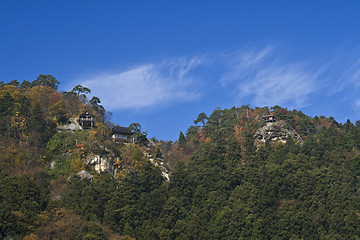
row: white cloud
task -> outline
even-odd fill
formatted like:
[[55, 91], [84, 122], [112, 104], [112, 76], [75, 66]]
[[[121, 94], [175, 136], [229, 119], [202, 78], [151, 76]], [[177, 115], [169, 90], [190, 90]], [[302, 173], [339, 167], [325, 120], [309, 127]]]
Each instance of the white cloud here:
[[360, 87], [360, 60], [358, 59], [356, 60], [352, 60], [355, 62], [350, 65], [345, 73], [340, 79], [342, 88], [347, 87], [345, 86], [349, 85], [356, 88]]
[[[328, 94], [331, 95], [344, 92], [347, 92], [348, 98], [351, 95], [357, 95], [357, 91], [360, 86], [360, 60], [359, 55], [360, 51], [359, 47], [352, 47], [350, 51], [347, 46], [346, 50], [342, 49], [336, 51], [329, 56], [327, 56], [328, 60], [324, 66], [324, 72], [323, 76], [329, 83], [329, 90]], [[348, 94], [353, 91], [353, 94]]]
[[273, 48], [269, 47], [259, 51], [250, 50], [248, 51], [243, 50], [237, 53], [236, 56], [228, 56], [229, 59], [236, 59], [236, 61], [228, 60], [228, 66], [229, 70], [221, 77], [220, 81], [224, 87], [230, 83], [235, 84], [237, 91], [236, 93], [238, 104], [245, 98], [250, 98], [251, 104], [258, 106], [267, 106], [282, 105], [286, 104], [289, 107], [302, 107], [306, 105], [308, 100], [309, 95], [317, 90], [316, 82], [319, 74], [317, 71], [311, 71], [302, 64], [294, 62], [286, 61], [280, 58]]
[[356, 109], [360, 109], [360, 99], [359, 99], [355, 101], [354, 105]]
[[251, 74], [255, 69], [259, 67], [259, 64], [265, 62], [271, 52], [271, 48], [268, 47], [264, 49], [259, 51], [252, 50], [245, 52], [241, 51], [237, 53], [233, 54], [229, 54], [224, 56], [225, 64], [228, 69], [220, 79], [220, 83], [224, 86], [231, 82], [239, 80], [240, 75], [243, 78]]
[[146, 64], [134, 67], [126, 71], [115, 73], [108, 73], [100, 74], [84, 81], [81, 84], [91, 89], [93, 95], [98, 96], [101, 100], [103, 105], [109, 110], [134, 109], [142, 109], [164, 105], [175, 102], [188, 102], [200, 97], [200, 93], [196, 89], [197, 83], [190, 73], [198, 66], [204, 62], [203, 58], [198, 57], [189, 59], [175, 59], [168, 62], [157, 64]]
[[348, 58], [344, 52], [334, 56], [327, 56], [317, 63], [308, 58], [301, 62], [296, 56], [283, 57], [284, 50], [270, 46], [261, 49], [248, 47], [231, 54], [215, 53], [206, 57], [176, 58], [165, 62], [139, 65], [124, 71], [100, 74], [78, 82], [92, 90], [92, 94], [99, 97], [106, 108], [112, 111], [121, 110], [138, 110], [151, 109], [177, 103], [193, 101], [205, 94], [202, 84], [196, 76], [207, 76], [201, 80], [207, 80], [208, 86], [214, 81], [219, 80], [224, 89], [229, 91], [234, 95], [234, 104], [251, 104], [255, 106], [271, 106], [278, 105], [290, 108], [299, 108], [307, 106], [314, 93], [330, 100], [333, 94], [341, 94], [344, 102], [350, 102], [359, 109], [360, 103], [355, 101], [360, 85], [360, 61], [356, 54]]

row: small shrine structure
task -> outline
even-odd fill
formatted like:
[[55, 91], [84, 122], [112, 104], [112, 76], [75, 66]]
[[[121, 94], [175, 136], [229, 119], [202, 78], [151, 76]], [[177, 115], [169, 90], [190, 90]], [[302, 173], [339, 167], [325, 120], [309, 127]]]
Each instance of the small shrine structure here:
[[79, 124], [82, 129], [89, 129], [94, 127], [95, 126], [94, 123], [94, 116], [92, 115], [88, 112], [85, 112], [79, 116]]
[[262, 117], [264, 121], [268, 123], [272, 123], [276, 122], [275, 117], [274, 115], [266, 115]]
[[112, 128], [112, 136], [113, 140], [117, 142], [128, 143], [132, 143], [134, 142], [134, 138], [132, 137], [132, 133], [130, 132], [128, 128], [124, 127], [116, 126]]

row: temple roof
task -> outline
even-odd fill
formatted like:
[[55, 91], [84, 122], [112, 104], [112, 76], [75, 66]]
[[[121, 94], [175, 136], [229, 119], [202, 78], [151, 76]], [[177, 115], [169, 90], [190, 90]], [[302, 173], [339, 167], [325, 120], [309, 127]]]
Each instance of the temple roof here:
[[88, 112], [85, 112], [83, 113], [78, 117], [83, 118], [84, 118], [88, 116], [95, 117]]
[[112, 128], [112, 132], [115, 133], [117, 133], [129, 135], [133, 135], [132, 134], [127, 127], [123, 127], [115, 126]]

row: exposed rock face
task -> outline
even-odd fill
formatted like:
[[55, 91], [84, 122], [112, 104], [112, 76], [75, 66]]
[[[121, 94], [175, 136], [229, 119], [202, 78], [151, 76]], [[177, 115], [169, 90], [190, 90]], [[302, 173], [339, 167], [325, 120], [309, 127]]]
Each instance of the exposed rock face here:
[[[94, 155], [87, 158], [84, 162], [87, 164], [91, 165], [94, 169], [96, 171], [99, 173], [104, 172], [113, 174], [114, 176], [118, 173], [119, 167], [116, 163], [117, 162], [118, 162], [116, 157], [110, 153], [103, 155]], [[144, 154], [148, 160], [157, 167], [158, 165], [166, 182], [170, 183], [170, 178], [169, 176], [170, 172], [167, 167], [165, 163], [164, 159], [162, 155], [155, 158], [150, 152], [150, 148], [146, 148]]]
[[58, 126], [57, 129], [58, 132], [63, 132], [61, 131], [70, 132], [75, 132], [77, 130], [82, 130], [82, 129], [78, 122], [75, 118], [71, 118], [73, 119], [70, 119], [68, 124], [63, 124]]
[[81, 128], [78, 124], [72, 123], [68, 124], [66, 124], [58, 126], [57, 129], [58, 133], [60, 131], [65, 131], [69, 132], [71, 131], [73, 132], [77, 130], [81, 130]]
[[291, 128], [286, 128], [285, 126], [285, 122], [281, 121], [277, 121], [279, 122], [271, 123], [267, 123], [264, 127], [260, 128], [255, 132], [254, 137], [254, 144], [257, 148], [258, 147], [262, 145], [267, 141], [274, 142], [279, 142], [286, 143], [287, 140], [291, 138], [296, 142], [300, 144], [303, 144], [303, 140], [299, 134], [297, 133], [295, 129]]
[[89, 173], [84, 170], [82, 170], [76, 174], [82, 179], [90, 179], [92, 182], [94, 178], [92, 174]]
[[[165, 163], [165, 161], [163, 156], [161, 153], [161, 156], [154, 158], [154, 156], [153, 155], [149, 153], [149, 149], [148, 147], [147, 152], [145, 152], [145, 156], [149, 159], [150, 162], [156, 166], [159, 166], [160, 169], [163, 177], [164, 177], [166, 182], [169, 183], [170, 183], [170, 172]], [[150, 145], [154, 145], [155, 147], [155, 142], [154, 144], [151, 140], [150, 143]]]
[[115, 157], [107, 155], [102, 156], [100, 155], [93, 155], [85, 160], [84, 162], [87, 164], [88, 164], [95, 168], [93, 169], [99, 173], [104, 172], [111, 173], [114, 175], [116, 175], [117, 171], [117, 167], [114, 165], [114, 161]]
[[157, 158], [155, 159], [153, 158], [148, 159], [156, 166], [159, 166], [160, 169], [163, 177], [164, 177], [166, 182], [169, 183], [170, 183], [170, 175], [169, 177], [170, 172], [167, 168], [164, 162], [164, 159], [162, 158]]
[[[118, 165], [119, 159], [113, 154], [109, 152], [107, 154], [101, 155], [93, 155], [84, 160], [85, 163], [93, 167], [96, 172], [100, 173], [104, 172], [106, 173], [110, 173], [115, 176], [119, 171], [122, 167]], [[170, 183], [170, 178], [169, 176], [170, 172], [167, 167], [163, 158], [162, 154], [159, 154], [155, 157], [151, 154], [150, 147], [146, 147], [144, 153], [144, 154], [149, 161], [156, 166], [160, 166], [159, 167], [166, 182]], [[155, 143], [151, 142], [149, 144], [155, 146]]]

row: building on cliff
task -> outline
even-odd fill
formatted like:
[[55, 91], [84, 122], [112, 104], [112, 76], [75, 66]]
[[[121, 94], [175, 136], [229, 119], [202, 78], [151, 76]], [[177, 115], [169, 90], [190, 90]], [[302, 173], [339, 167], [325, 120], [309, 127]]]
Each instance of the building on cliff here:
[[130, 136], [133, 134], [127, 129], [129, 128], [116, 126], [112, 128], [112, 138], [117, 142], [130, 143], [134, 143], [134, 138]]
[[274, 115], [266, 115], [262, 117], [264, 121], [268, 123], [272, 123], [276, 122], [275, 117]]
[[94, 116], [92, 115], [88, 112], [85, 112], [79, 116], [79, 121], [78, 119], [79, 124], [82, 129], [89, 129], [94, 127], [95, 126], [94, 123]]

